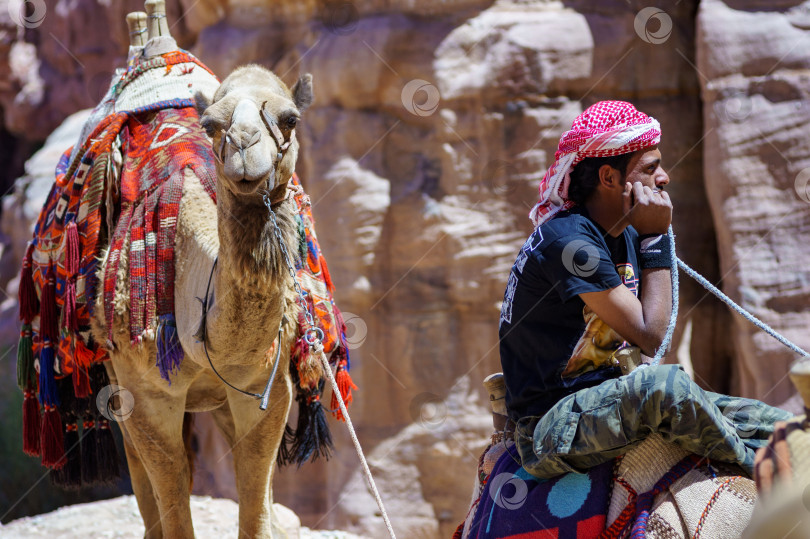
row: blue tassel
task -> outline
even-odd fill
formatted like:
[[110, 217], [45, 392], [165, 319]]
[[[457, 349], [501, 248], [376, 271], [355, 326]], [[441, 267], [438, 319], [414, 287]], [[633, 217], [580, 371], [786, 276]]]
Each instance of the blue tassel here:
[[55, 351], [48, 341], [43, 346], [40, 355], [39, 390], [39, 396], [40, 402], [44, 405], [57, 406], [59, 402], [54, 372]]
[[180, 365], [184, 357], [184, 352], [179, 339], [175, 317], [171, 314], [160, 315], [157, 333], [157, 366], [160, 370], [161, 376], [171, 384], [169, 375], [179, 370]]

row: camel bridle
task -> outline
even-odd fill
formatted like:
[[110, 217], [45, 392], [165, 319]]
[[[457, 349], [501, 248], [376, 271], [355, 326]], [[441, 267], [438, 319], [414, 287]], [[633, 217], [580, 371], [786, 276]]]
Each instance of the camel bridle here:
[[[290, 131], [289, 138], [285, 137], [276, 120], [265, 108], [267, 101], [264, 101], [260, 108], [260, 116], [269, 134], [274, 140], [278, 148], [276, 158], [273, 164], [275, 169], [284, 157], [284, 155], [291, 145], [295, 132], [294, 126]], [[246, 145], [237, 142], [226, 129], [221, 129], [221, 141], [218, 151], [214, 152], [216, 159], [222, 164], [224, 164], [224, 153], [226, 144], [234, 147], [240, 154], [244, 166], [245, 161], [245, 151], [256, 144], [261, 140], [261, 135], [258, 130]]]

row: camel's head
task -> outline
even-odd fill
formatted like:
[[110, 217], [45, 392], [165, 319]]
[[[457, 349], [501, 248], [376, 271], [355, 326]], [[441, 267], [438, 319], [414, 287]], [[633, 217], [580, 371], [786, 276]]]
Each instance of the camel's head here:
[[301, 114], [312, 101], [312, 77], [308, 74], [302, 75], [291, 90], [273, 73], [257, 65], [249, 65], [237, 69], [224, 80], [210, 102], [199, 93], [195, 96], [201, 124], [213, 141], [213, 150], [217, 158], [218, 177], [223, 186], [237, 196], [268, 195], [272, 201], [282, 200], [286, 193], [286, 186], [295, 168], [298, 147], [295, 132]]

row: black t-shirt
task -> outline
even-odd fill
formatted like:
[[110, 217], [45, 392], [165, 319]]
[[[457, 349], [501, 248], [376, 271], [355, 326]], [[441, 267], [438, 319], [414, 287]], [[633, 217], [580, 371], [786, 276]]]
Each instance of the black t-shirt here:
[[524, 244], [510, 273], [501, 312], [499, 333], [501, 361], [507, 388], [506, 402], [510, 417], [515, 421], [527, 415], [542, 415], [563, 397], [578, 390], [595, 385], [622, 374], [609, 360], [610, 354], [622, 344], [621, 338], [586, 308], [578, 294], [611, 289], [623, 284], [638, 296], [640, 289], [640, 272], [637, 258], [639, 234], [629, 225], [620, 236], [614, 238], [588, 217], [586, 209], [578, 206], [568, 211], [561, 212], [538, 228]]

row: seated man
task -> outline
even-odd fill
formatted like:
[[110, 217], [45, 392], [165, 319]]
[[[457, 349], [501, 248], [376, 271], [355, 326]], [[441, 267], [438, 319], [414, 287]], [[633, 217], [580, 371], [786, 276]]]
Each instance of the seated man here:
[[614, 364], [613, 352], [628, 344], [638, 346], [644, 355], [653, 356], [665, 336], [672, 303], [670, 239], [667, 235], [673, 208], [664, 187], [671, 181], [661, 165], [660, 123], [625, 102], [607, 101], [594, 104], [582, 113], [561, 138], [555, 161], [540, 183], [541, 198], [530, 214], [536, 229], [523, 246], [510, 273], [500, 318], [500, 354], [507, 390], [506, 401], [510, 417], [516, 424], [516, 441], [524, 469], [541, 479], [572, 471], [582, 471], [626, 452], [654, 431], [691, 452], [741, 466], [751, 474], [756, 449], [765, 444], [775, 421], [791, 418], [791, 414], [753, 400], [730, 397], [701, 390], [678, 365], [643, 366], [624, 376]]

